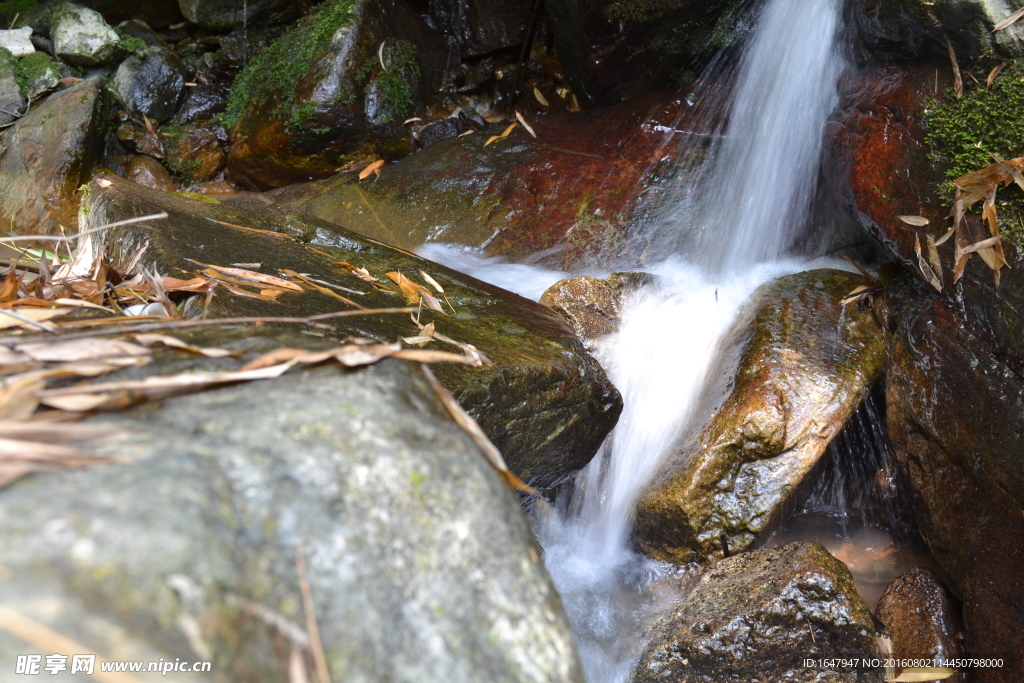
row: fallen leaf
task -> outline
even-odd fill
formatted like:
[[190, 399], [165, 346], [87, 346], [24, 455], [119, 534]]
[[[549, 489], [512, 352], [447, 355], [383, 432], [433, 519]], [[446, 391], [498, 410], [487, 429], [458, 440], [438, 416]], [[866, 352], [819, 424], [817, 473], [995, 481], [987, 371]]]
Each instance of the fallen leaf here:
[[403, 123], [403, 125], [407, 125], [407, 124], [415, 122], [422, 121], [422, 117], [413, 117], [406, 119]]
[[121, 340], [102, 338], [88, 338], [77, 340], [59, 340], [18, 344], [13, 349], [38, 362], [74, 362], [92, 360], [103, 360], [116, 357], [143, 356], [150, 354], [146, 348]]
[[344, 267], [353, 275], [367, 282], [374, 283], [379, 282], [379, 279], [370, 275], [367, 269], [363, 268], [358, 268], [344, 261], [335, 261], [334, 264]]
[[524, 127], [531, 136], [536, 139], [537, 135], [533, 129], [526, 121], [524, 117], [517, 111], [515, 111], [515, 115], [517, 119]]
[[992, 30], [992, 33], [1005, 29], [1017, 21], [1022, 17], [1024, 17], [1024, 6], [1011, 14], [996, 24]]
[[145, 333], [135, 335], [135, 339], [144, 345], [149, 346], [159, 343], [172, 348], [183, 350], [199, 355], [212, 358], [219, 358], [237, 355], [237, 353], [226, 349], [194, 346], [172, 336], [154, 333]]
[[365, 307], [347, 298], [340, 295], [328, 288], [316, 283], [308, 278], [290, 269], [283, 269], [281, 271], [304, 282], [311, 287], [320, 292], [337, 299], [349, 305], [360, 309]]
[[216, 272], [225, 275], [244, 281], [253, 282], [282, 289], [301, 292], [302, 288], [295, 284], [277, 277], [243, 269], [218, 266], [199, 262], [192, 259], [185, 259], [191, 262], [203, 266]]
[[1006, 161], [994, 154], [989, 153], [997, 163], [1003, 169], [1011, 176], [1018, 187], [1024, 190], [1024, 175], [1022, 175], [1021, 171]]
[[[50, 331], [52, 326], [48, 327], [42, 323], [53, 318], [66, 315], [74, 309], [68, 307], [47, 309], [30, 307], [11, 309], [0, 309], [0, 329], [5, 329], [17, 326], [29, 328], [40, 328]], [[31, 322], [40, 323], [32, 326]]]
[[954, 232], [955, 231], [951, 228], [940, 238], [935, 242], [935, 246], [940, 246], [950, 239]]
[[492, 136], [485, 142], [484, 147], [485, 147], [494, 142], [505, 138], [509, 136], [513, 130], [517, 127], [518, 123], [513, 123], [506, 128], [502, 134], [494, 136]]
[[947, 34], [945, 37], [954, 78], [954, 91], [957, 99], [963, 99], [963, 82], [955, 51]]
[[423, 363], [448, 362], [467, 365], [471, 363], [467, 357], [446, 352], [403, 349], [397, 344], [351, 344], [324, 351], [314, 351], [292, 348], [283, 348], [272, 351], [254, 360], [243, 367], [241, 371], [254, 371], [268, 367], [279, 367], [279, 364], [289, 365], [302, 364], [318, 364], [332, 359], [348, 367], [355, 367], [372, 364], [391, 357]]
[[871, 286], [858, 286], [843, 298], [840, 303], [845, 306], [860, 300], [882, 290], [878, 285], [873, 285]]
[[259, 269], [262, 265], [262, 263], [234, 263], [230, 265], [233, 267], [243, 268], [250, 269]]
[[358, 175], [359, 180], [363, 180], [376, 171], [383, 167], [386, 161], [382, 159], [378, 159], [364, 168]]
[[72, 85], [83, 81], [84, 79], [79, 78], [71, 76], [63, 78], [58, 81], [60, 84], [67, 85]]
[[544, 107], [548, 107], [549, 103], [548, 101], [536, 86], [533, 89], [533, 93], [537, 101]]
[[903, 222], [916, 227], [922, 227], [927, 225], [931, 222], [928, 219], [921, 216], [917, 216], [902, 215], [896, 217]]
[[930, 234], [926, 234], [926, 241], [928, 248], [928, 260], [935, 275], [941, 286], [941, 282], [943, 277], [943, 271], [937, 248], [937, 244]]
[[987, 77], [986, 86], [987, 89], [990, 88], [995, 79], [998, 75], [1005, 67], [1009, 62], [1003, 62], [992, 69]]
[[942, 292], [942, 284], [936, 277], [934, 272], [925, 260], [922, 253], [919, 236], [915, 233], [915, 251], [918, 261], [918, 267], [920, 272], [927, 282], [933, 286], [938, 291]]

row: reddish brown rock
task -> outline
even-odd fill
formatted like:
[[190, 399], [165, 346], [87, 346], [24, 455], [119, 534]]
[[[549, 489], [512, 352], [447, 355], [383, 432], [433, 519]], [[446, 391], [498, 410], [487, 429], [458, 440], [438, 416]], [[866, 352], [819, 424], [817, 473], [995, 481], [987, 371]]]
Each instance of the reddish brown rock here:
[[[595, 265], [632, 268], [654, 249], [654, 231], [645, 221], [646, 213], [666, 190], [680, 160], [675, 131], [687, 106], [683, 100], [651, 95], [632, 99], [611, 107], [578, 113], [557, 113], [529, 119], [538, 136], [535, 140], [519, 125], [507, 138], [484, 146], [489, 137], [502, 131], [504, 124], [464, 137], [441, 141], [381, 170], [381, 177], [359, 181], [355, 173], [342, 173], [326, 181], [282, 189], [248, 201], [274, 216], [303, 212], [396, 246], [411, 250], [426, 241], [455, 242], [481, 248], [487, 256], [499, 255], [569, 270]], [[687, 154], [701, 155], [700, 145], [689, 145]]]
[[219, 139], [218, 131], [209, 126], [197, 126], [191, 125], [183, 128], [175, 127], [164, 129], [170, 136], [164, 138], [168, 167], [176, 173], [189, 180], [202, 182], [210, 180], [224, 167], [226, 155]]
[[147, 187], [168, 192], [173, 192], [177, 189], [169, 172], [159, 161], [147, 156], [136, 155], [130, 158], [126, 167], [126, 177], [134, 182]]
[[653, 277], [645, 273], [614, 273], [604, 280], [584, 275], [559, 281], [546, 290], [540, 299], [540, 303], [554, 309], [569, 321], [581, 339], [591, 341], [616, 331], [621, 320], [623, 298], [628, 292], [652, 281]]
[[[956, 636], [958, 632], [953, 604], [945, 589], [932, 572], [924, 569], [912, 569], [893, 580], [880, 598], [875, 612], [877, 617], [885, 626], [892, 640], [893, 656], [898, 659], [956, 659], [962, 655], [962, 645]], [[962, 683], [963, 675], [957, 674], [945, 680], [949, 683]]]
[[971, 679], [988, 683], [1014, 683], [1024, 680], [1024, 628], [1024, 584], [1019, 577], [1024, 561], [1024, 379], [999, 358], [979, 335], [974, 334], [946, 307], [905, 274], [893, 277], [885, 297], [890, 360], [887, 372], [887, 424], [893, 450], [913, 489], [913, 502], [921, 533], [963, 604], [967, 652], [973, 657], [1004, 658], [1005, 667], [974, 670]]

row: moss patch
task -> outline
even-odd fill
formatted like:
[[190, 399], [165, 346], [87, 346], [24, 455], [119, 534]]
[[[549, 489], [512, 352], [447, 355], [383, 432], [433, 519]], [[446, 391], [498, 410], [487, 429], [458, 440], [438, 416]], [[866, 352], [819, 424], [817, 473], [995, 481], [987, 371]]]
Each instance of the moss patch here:
[[53, 60], [45, 53], [37, 51], [22, 58], [16, 65], [16, 77], [23, 94], [28, 94], [29, 85], [44, 76], [47, 72], [51, 72], [59, 79], [59, 69]]
[[7, 28], [17, 15], [24, 16], [30, 11], [34, 9], [38, 4], [37, 0], [9, 0], [0, 3], [0, 27]]
[[[946, 92], [941, 99], [932, 99], [926, 102], [924, 126], [929, 158], [941, 167], [948, 181], [939, 190], [944, 203], [951, 206], [955, 191], [953, 180], [967, 173], [979, 170], [995, 163], [990, 153], [1008, 159], [1024, 156], [1024, 89], [1024, 60], [1018, 59], [1007, 65], [994, 81], [990, 90], [980, 85], [965, 93], [963, 100], [957, 100], [952, 90]], [[1024, 215], [1024, 194], [1014, 185], [1000, 190], [998, 198], [1001, 229], [1011, 241], [1024, 246], [1024, 231], [1016, 214]], [[980, 212], [980, 202], [973, 212]]]
[[419, 83], [420, 69], [416, 58], [417, 54], [415, 45], [407, 41], [400, 40], [392, 45], [389, 41], [383, 52], [384, 63], [387, 67], [386, 71], [377, 57], [368, 60], [360, 71], [357, 82], [367, 89], [373, 88], [379, 93], [386, 112], [380, 123], [386, 124], [398, 119], [404, 119], [415, 111], [415, 98], [411, 83]]
[[17, 60], [7, 48], [0, 47], [0, 78], [5, 78], [13, 75], [17, 78], [18, 69], [17, 68]]
[[248, 63], [247, 67], [237, 75], [232, 86], [223, 120], [228, 128], [238, 123], [249, 104], [255, 101], [277, 100], [280, 104], [274, 114], [281, 118], [291, 113], [298, 83], [327, 48], [332, 37], [339, 27], [351, 23], [354, 0], [330, 0], [315, 9], [313, 13], [300, 24], [291, 28]]

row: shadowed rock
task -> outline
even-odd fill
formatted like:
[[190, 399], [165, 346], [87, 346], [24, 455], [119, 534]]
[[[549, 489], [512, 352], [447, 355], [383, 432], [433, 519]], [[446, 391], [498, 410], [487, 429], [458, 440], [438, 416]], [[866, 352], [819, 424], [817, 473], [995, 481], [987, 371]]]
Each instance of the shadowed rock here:
[[780, 278], [761, 287], [722, 346], [722, 356], [711, 372], [712, 383], [706, 391], [692, 430], [669, 457], [637, 503], [635, 540], [647, 555], [678, 564], [708, 560], [741, 551], [774, 529], [790, 513], [805, 483], [833, 437], [838, 434], [872, 384], [880, 377], [886, 358], [881, 329], [870, 310], [839, 304], [841, 299], [865, 280], [861, 276], [834, 270], [816, 270]]

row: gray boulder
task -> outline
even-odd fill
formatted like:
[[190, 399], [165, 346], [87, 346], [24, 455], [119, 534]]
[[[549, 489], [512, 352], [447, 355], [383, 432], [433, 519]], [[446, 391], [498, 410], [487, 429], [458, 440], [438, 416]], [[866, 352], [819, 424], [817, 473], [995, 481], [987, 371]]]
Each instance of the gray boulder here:
[[856, 593], [851, 572], [819, 543], [801, 542], [774, 549], [761, 549], [725, 559], [710, 568], [679, 607], [651, 629], [651, 639], [632, 676], [631, 683], [660, 683], [667, 680], [707, 683], [775, 683], [779, 682], [882, 683], [882, 673], [862, 667], [805, 666], [805, 659], [860, 658], [880, 656], [871, 615], [863, 599]]
[[165, 122], [175, 113], [183, 96], [189, 72], [174, 52], [164, 47], [148, 47], [143, 53], [133, 55], [120, 64], [113, 80], [113, 86], [129, 113], [140, 118], [144, 115], [156, 121]]
[[50, 29], [56, 55], [62, 59], [85, 66], [94, 66], [110, 63], [123, 56], [125, 52], [118, 35], [105, 21], [100, 13], [71, 3], [63, 3], [54, 12]]
[[8, 50], [16, 57], [20, 57], [36, 52], [31, 40], [32, 31], [31, 27], [23, 27], [23, 28], [8, 30], [0, 30], [0, 48], [4, 48]]
[[[582, 681], [571, 629], [540, 561], [519, 501], [466, 434], [450, 418], [416, 366], [391, 360], [355, 371], [330, 367], [178, 398], [88, 422], [122, 430], [121, 436], [92, 449], [118, 462], [29, 477], [0, 492], [0, 550], [10, 574], [34, 597], [50, 599], [54, 584], [62, 584], [97, 614], [144, 639], [168, 659], [212, 660], [216, 681], [286, 683], [292, 655], [313, 669], [296, 565], [298, 553], [305, 559], [318, 628], [333, 681], [508, 681]], [[303, 345], [303, 334], [256, 328], [188, 338], [206, 344], [217, 343], [246, 352], [242, 359], [175, 360], [177, 367], [237, 365], [272, 347]]]
[[206, 29], [221, 31], [244, 26], [262, 26], [287, 23], [299, 17], [301, 10], [299, 4], [290, 0], [179, 0], [180, 9], [186, 18]]

